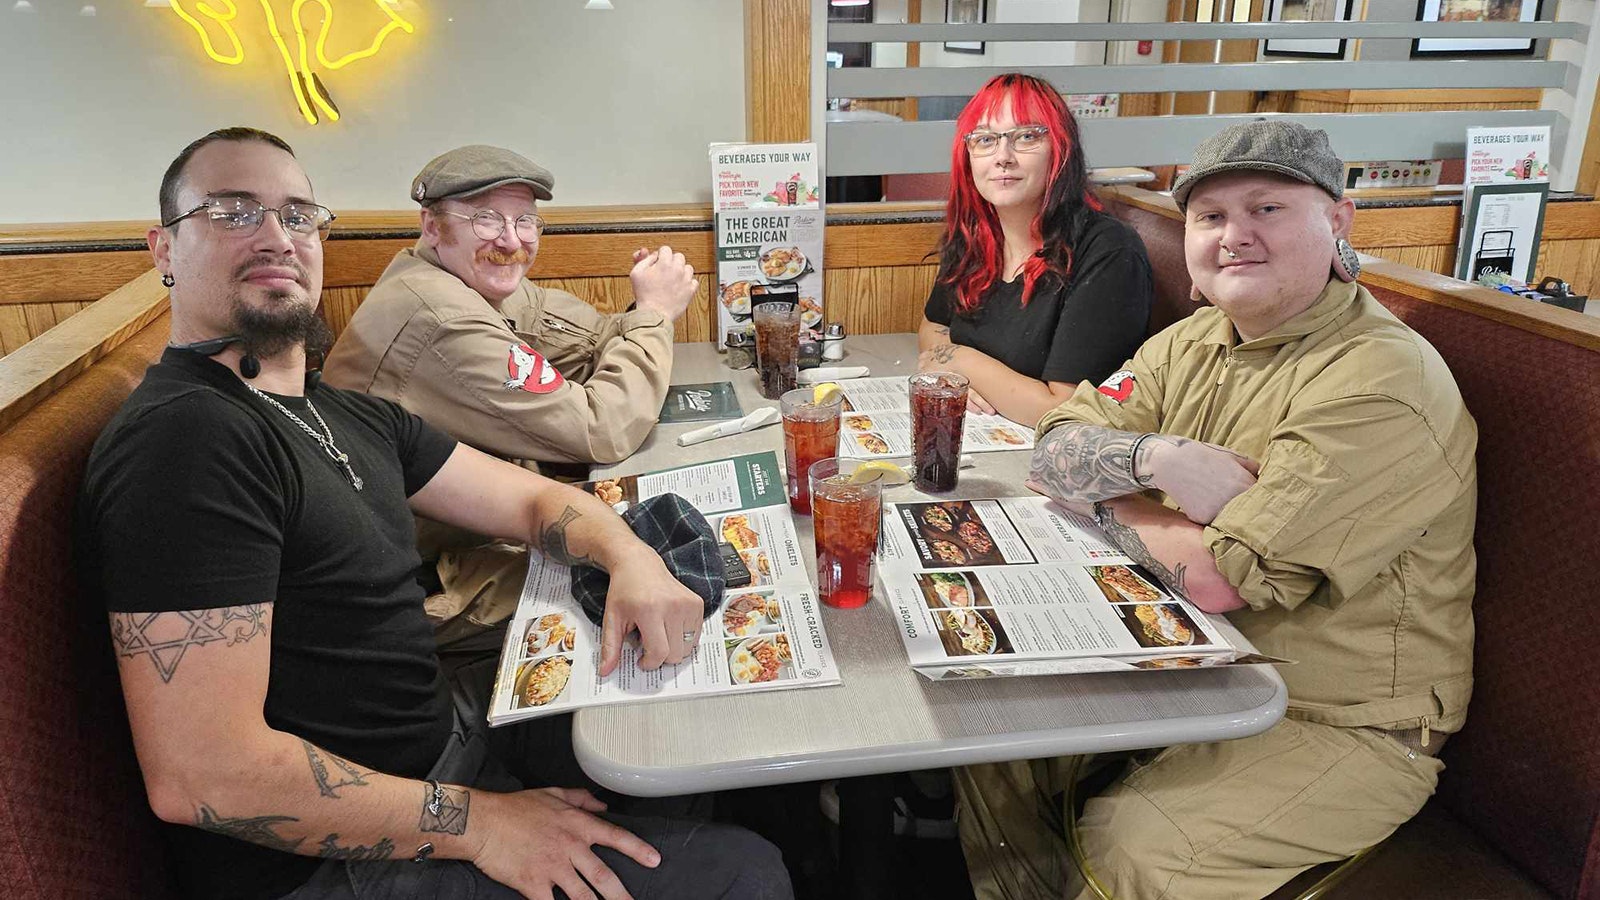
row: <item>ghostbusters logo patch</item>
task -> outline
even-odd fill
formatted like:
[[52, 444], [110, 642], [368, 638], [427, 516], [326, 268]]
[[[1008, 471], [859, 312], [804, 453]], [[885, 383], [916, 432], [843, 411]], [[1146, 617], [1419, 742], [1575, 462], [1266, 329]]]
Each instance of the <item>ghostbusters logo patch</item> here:
[[524, 344], [512, 344], [509, 349], [508, 366], [509, 378], [503, 383], [507, 389], [517, 389], [536, 394], [550, 393], [565, 384], [561, 373], [538, 353]]
[[1133, 392], [1136, 380], [1133, 372], [1129, 370], [1120, 370], [1109, 376], [1097, 389], [1101, 393], [1107, 396], [1120, 405], [1126, 402]]

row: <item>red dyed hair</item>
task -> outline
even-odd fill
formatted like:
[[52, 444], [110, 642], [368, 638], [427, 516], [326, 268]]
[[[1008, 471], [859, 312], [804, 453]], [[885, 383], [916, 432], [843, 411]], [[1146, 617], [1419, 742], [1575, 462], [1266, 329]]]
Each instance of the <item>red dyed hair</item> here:
[[952, 150], [950, 188], [946, 216], [946, 228], [939, 247], [939, 282], [953, 287], [958, 312], [970, 313], [978, 307], [982, 296], [1002, 274], [1004, 240], [996, 210], [976, 189], [964, 137], [1009, 99], [1014, 120], [1020, 125], [1032, 124], [1047, 125], [1051, 167], [1042, 203], [1032, 222], [1030, 232], [1043, 246], [1023, 265], [1022, 305], [1026, 305], [1041, 277], [1052, 275], [1065, 284], [1072, 266], [1071, 239], [1090, 212], [1103, 209], [1090, 189], [1077, 123], [1060, 94], [1049, 83], [1030, 75], [1010, 73], [991, 78], [963, 109], [956, 122], [956, 138]]

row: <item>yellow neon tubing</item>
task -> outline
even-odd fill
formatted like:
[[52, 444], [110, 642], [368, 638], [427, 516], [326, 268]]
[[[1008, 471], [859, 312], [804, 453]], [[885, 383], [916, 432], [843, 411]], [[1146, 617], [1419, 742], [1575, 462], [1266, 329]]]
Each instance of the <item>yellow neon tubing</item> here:
[[[270, 34], [282, 57], [292, 90], [303, 116], [308, 124], [317, 125], [318, 118], [308, 102], [302, 87], [302, 80], [295, 68], [294, 61], [279, 28], [268, 0], [260, 0], [261, 6], [266, 17]], [[336, 121], [338, 117], [335, 111], [330, 118]], [[322, 98], [317, 97], [319, 104]]]
[[324, 14], [315, 47], [317, 60], [327, 69], [336, 70], [358, 59], [371, 57], [377, 53], [389, 34], [396, 30], [402, 30], [409, 34], [414, 32], [414, 26], [392, 10], [384, 0], [372, 0], [389, 21], [377, 34], [367, 48], [351, 52], [335, 60], [329, 58], [326, 53], [325, 45], [331, 29], [334, 13], [330, 0], [295, 0], [292, 10], [292, 17], [300, 43], [302, 64], [306, 62], [306, 44], [301, 9], [308, 2], [316, 3], [322, 7]]
[[219, 63], [230, 65], [238, 65], [244, 60], [244, 53], [242, 44], [230, 22], [237, 17], [238, 11], [232, 0], [219, 0], [226, 11], [221, 12], [203, 0], [196, 5], [200, 13], [218, 24], [233, 45], [234, 51], [231, 55], [223, 55], [216, 50], [205, 27], [190, 13], [183, 7], [183, 0], [170, 0], [171, 7], [180, 18], [187, 23], [199, 34], [204, 50], [210, 58]]

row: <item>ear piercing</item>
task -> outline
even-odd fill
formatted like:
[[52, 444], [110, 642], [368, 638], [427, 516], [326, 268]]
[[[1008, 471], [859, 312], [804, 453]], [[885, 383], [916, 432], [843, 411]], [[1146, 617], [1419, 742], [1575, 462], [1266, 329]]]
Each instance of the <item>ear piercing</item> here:
[[169, 288], [175, 285], [175, 278], [170, 274], [163, 274], [161, 281], [162, 285]]

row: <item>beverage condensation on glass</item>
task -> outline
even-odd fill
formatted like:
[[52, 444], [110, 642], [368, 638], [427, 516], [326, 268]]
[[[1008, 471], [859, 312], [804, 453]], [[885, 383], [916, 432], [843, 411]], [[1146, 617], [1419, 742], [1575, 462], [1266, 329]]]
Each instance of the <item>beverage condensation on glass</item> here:
[[837, 456], [843, 396], [837, 392], [825, 403], [816, 403], [812, 388], [802, 388], [785, 393], [780, 400], [784, 436], [788, 497], [792, 511], [801, 515], [809, 515], [811, 511], [809, 472], [812, 466], [819, 461]]
[[800, 313], [796, 305], [791, 303], [764, 303], [754, 307], [754, 320], [756, 337], [757, 364], [761, 394], [765, 399], [778, 400], [788, 391], [793, 390], [797, 384]]
[[817, 586], [821, 602], [833, 607], [854, 608], [864, 606], [870, 598], [874, 580], [881, 514], [881, 487], [879, 483], [852, 484], [849, 479], [861, 461], [835, 458], [820, 461], [810, 468], [811, 501], [818, 577]]
[[950, 372], [924, 372], [909, 378], [913, 447], [913, 480], [917, 489], [926, 492], [946, 492], [954, 489], [957, 483], [969, 381], [965, 376]]

